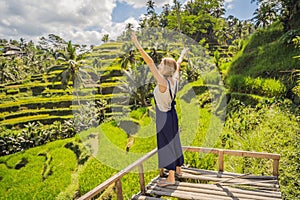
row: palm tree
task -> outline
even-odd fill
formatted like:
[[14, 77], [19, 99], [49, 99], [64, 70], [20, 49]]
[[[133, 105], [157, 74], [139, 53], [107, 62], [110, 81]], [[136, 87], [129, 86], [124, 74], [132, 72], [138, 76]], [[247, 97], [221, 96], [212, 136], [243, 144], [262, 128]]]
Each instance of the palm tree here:
[[105, 43], [108, 42], [109, 38], [109, 34], [104, 34], [104, 35], [101, 40]]
[[155, 13], [155, 2], [151, 0], [148, 0], [146, 4], [147, 10], [147, 15], [151, 16], [152, 15]]
[[140, 62], [134, 67], [127, 70], [124, 70], [124, 75], [126, 76], [126, 80], [122, 79], [119, 80], [123, 83], [119, 87], [123, 93], [131, 95], [130, 96], [130, 100], [136, 108], [140, 106], [145, 107], [149, 105], [149, 98], [150, 98], [152, 94], [153, 84], [153, 76], [151, 76], [150, 72], [149, 67], [145, 67], [142, 62]]
[[270, 24], [277, 19], [277, 15], [275, 10], [274, 9], [274, 5], [271, 3], [263, 2], [259, 7], [254, 13], [254, 17], [252, 18], [255, 22], [255, 28], [257, 28], [261, 26], [264, 28], [265, 28]]
[[86, 67], [81, 66], [84, 64], [83, 57], [81, 56], [77, 56], [76, 53], [76, 48], [72, 45], [71, 41], [69, 41], [66, 48], [64, 52], [57, 52], [57, 54], [55, 54], [58, 63], [48, 69], [48, 73], [54, 72], [58, 70], [60, 71], [53, 80], [53, 82], [57, 81], [61, 81], [62, 86], [65, 90], [68, 87], [70, 82], [72, 82], [72, 85], [75, 90], [77, 98], [78, 104], [81, 104], [79, 103], [78, 94], [78, 89], [82, 84], [85, 88], [86, 85], [93, 82], [90, 75], [86, 70], [85, 72], [84, 68], [88, 68]]

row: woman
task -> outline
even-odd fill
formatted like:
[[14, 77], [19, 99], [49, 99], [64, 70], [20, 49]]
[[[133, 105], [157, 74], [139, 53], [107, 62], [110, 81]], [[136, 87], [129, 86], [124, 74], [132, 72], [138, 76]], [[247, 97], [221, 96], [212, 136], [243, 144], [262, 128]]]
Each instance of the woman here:
[[154, 90], [154, 95], [156, 107], [156, 127], [157, 135], [158, 157], [159, 168], [164, 168], [169, 170], [169, 176], [164, 180], [160, 180], [158, 184], [160, 186], [165, 186], [175, 184], [175, 173], [180, 176], [181, 174], [181, 166], [183, 165], [184, 161], [178, 128], [178, 119], [177, 114], [175, 108], [175, 97], [178, 87], [180, 67], [183, 58], [187, 51], [187, 49], [183, 50], [177, 62], [172, 58], [163, 58], [161, 62], [157, 68], [153, 60], [143, 49], [139, 43], [135, 34], [133, 32], [132, 37], [133, 42], [144, 60], [149, 67], [153, 75], [157, 82], [157, 84]]

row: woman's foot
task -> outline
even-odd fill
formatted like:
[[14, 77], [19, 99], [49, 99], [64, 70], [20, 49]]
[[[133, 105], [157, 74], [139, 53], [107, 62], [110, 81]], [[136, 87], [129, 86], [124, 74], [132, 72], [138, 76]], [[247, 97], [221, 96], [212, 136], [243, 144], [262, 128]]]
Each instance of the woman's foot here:
[[162, 179], [158, 181], [157, 185], [161, 187], [171, 186], [176, 184], [175, 180], [174, 182], [170, 182], [166, 179]]

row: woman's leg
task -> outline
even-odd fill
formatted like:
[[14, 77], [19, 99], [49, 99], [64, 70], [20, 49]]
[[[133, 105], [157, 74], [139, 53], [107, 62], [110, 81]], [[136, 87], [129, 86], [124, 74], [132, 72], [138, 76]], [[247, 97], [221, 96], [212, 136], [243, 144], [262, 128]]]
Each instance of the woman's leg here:
[[169, 174], [167, 178], [166, 179], [167, 182], [171, 183], [175, 183], [175, 171], [173, 170], [169, 170]]
[[180, 176], [182, 175], [181, 166], [176, 166], [176, 174]]

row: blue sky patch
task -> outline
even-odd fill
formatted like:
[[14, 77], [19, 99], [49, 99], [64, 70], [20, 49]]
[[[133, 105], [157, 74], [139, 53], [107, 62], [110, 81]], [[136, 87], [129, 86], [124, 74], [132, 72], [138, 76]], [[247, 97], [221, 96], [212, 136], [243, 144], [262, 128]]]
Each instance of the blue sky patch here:
[[146, 7], [140, 8], [132, 8], [134, 7], [124, 2], [119, 2], [117, 1], [116, 5], [117, 5], [113, 11], [112, 16], [112, 21], [118, 23], [124, 22], [127, 19], [131, 17], [136, 18], [134, 19], [139, 19], [139, 18], [142, 14], [146, 14]]

